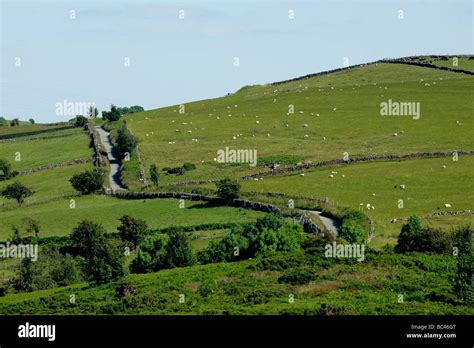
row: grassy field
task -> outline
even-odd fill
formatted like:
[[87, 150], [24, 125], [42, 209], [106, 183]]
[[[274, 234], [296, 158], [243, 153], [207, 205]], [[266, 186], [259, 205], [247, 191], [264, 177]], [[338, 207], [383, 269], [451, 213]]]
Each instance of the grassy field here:
[[[0, 158], [5, 159], [10, 162], [13, 170], [21, 170], [38, 167], [44, 165], [58, 163], [92, 156], [92, 151], [89, 147], [90, 139], [86, 133], [82, 130], [78, 130], [69, 136], [65, 137], [52, 138], [24, 141], [5, 142], [0, 144]], [[16, 160], [18, 152], [20, 156], [20, 160]], [[42, 135], [48, 134], [44, 132]]]
[[[328, 197], [336, 205], [361, 209], [360, 204], [364, 203], [363, 210], [376, 222], [376, 236], [373, 241], [376, 246], [388, 242], [394, 244], [400, 228], [399, 224], [391, 224], [390, 219], [398, 217], [406, 217], [414, 214], [423, 215], [439, 211], [451, 211], [474, 209], [472, 198], [474, 187], [472, 176], [474, 168], [474, 158], [470, 156], [464, 156], [457, 161], [447, 158], [409, 160], [397, 162], [388, 162], [366, 163], [328, 168], [324, 168], [307, 172], [302, 176], [295, 174], [272, 177], [257, 181], [250, 180], [242, 181], [242, 191], [269, 192], [278, 192], [296, 195], [320, 197]], [[458, 222], [474, 222], [472, 215], [468, 216], [451, 218]], [[398, 208], [398, 199], [403, 199], [403, 208]], [[369, 211], [365, 208], [368, 203], [376, 208]], [[406, 185], [406, 190], [401, 190], [399, 185]], [[446, 203], [451, 204], [452, 208], [444, 208]], [[335, 170], [338, 174], [330, 174]], [[447, 168], [443, 169], [444, 164]]]
[[39, 133], [47, 131], [65, 127], [67, 124], [31, 124], [28, 122], [24, 122], [20, 121], [20, 126], [0, 126], [0, 138], [7, 135], [20, 135], [23, 133], [30, 133], [37, 132]]
[[0, 240], [6, 240], [11, 234], [11, 228], [13, 224], [21, 226], [23, 217], [31, 217], [40, 221], [41, 227], [41, 237], [68, 235], [79, 222], [86, 219], [102, 223], [108, 232], [115, 232], [119, 223], [118, 218], [124, 214], [128, 214], [134, 217], [144, 219], [154, 229], [176, 226], [187, 226], [211, 223], [246, 222], [251, 222], [264, 214], [262, 213], [248, 210], [229, 207], [211, 207], [201, 202], [185, 202], [185, 208], [179, 208], [179, 201], [174, 199], [138, 200], [127, 200], [99, 195], [75, 197], [75, 209], [70, 209], [70, 199], [61, 199], [42, 204], [28, 206], [0, 212]]
[[[93, 168], [93, 164], [89, 162], [90, 163], [80, 164], [41, 171], [31, 174], [17, 176], [9, 180], [4, 181], [0, 181], [0, 191], [8, 185], [14, 182], [20, 182], [35, 192], [34, 194], [25, 200], [24, 205], [26, 206], [47, 200], [62, 195], [73, 194], [77, 191], [72, 186], [69, 180], [73, 175]], [[7, 199], [0, 195], [0, 211], [7, 207], [10, 209], [18, 207], [16, 201]]]
[[424, 57], [419, 57], [413, 60], [418, 61], [423, 63], [427, 63], [450, 68], [454, 69], [458, 69], [470, 71], [474, 72], [474, 56], [461, 56], [456, 58], [458, 58], [456, 67], [454, 57], [450, 57], [447, 59], [442, 59], [429, 56]]
[[[217, 315], [302, 314], [310, 315], [325, 314], [370, 314], [420, 314], [442, 315], [451, 314], [474, 314], [474, 308], [453, 303], [449, 279], [455, 267], [453, 258], [419, 254], [403, 256], [393, 255], [372, 256], [364, 262], [352, 264], [337, 262], [319, 264], [321, 256], [294, 253], [290, 254], [282, 254], [233, 263], [222, 263], [160, 271], [156, 273], [127, 276], [124, 280], [97, 287], [89, 287], [83, 284], [70, 287], [10, 295], [0, 298], [0, 314], [42, 314], [46, 315], [61, 314], [158, 314], [162, 315], [179, 314]], [[302, 267], [314, 272], [314, 281], [297, 284], [281, 282], [282, 275]], [[123, 297], [117, 294], [117, 289], [123, 281], [137, 289], [137, 294]], [[76, 303], [71, 305], [68, 298], [72, 294], [76, 294]], [[403, 303], [398, 302], [399, 293], [405, 297]], [[180, 293], [185, 295], [184, 303], [179, 302]], [[294, 296], [294, 302], [289, 301], [290, 294]]]
[[[161, 179], [162, 184], [179, 181], [220, 178], [226, 176], [238, 176], [261, 170], [244, 164], [221, 164], [214, 161], [218, 150], [228, 146], [232, 149], [256, 149], [260, 163], [270, 158], [290, 164], [302, 161], [318, 161], [342, 157], [345, 151], [351, 156], [370, 154], [403, 154], [411, 152], [465, 150], [472, 148], [472, 107], [465, 101], [471, 98], [471, 90], [474, 86], [474, 77], [460, 74], [413, 66], [392, 64], [374, 64], [350, 70], [272, 86], [257, 86], [245, 88], [231, 96], [185, 104], [185, 113], [180, 115], [178, 106], [164, 108], [127, 116], [127, 124], [141, 140], [142, 158], [147, 168], [154, 162], [159, 168], [179, 166], [186, 162], [194, 162], [198, 168], [183, 175], [163, 175]], [[389, 100], [407, 102], [419, 102], [421, 109], [420, 118], [380, 115], [380, 103]], [[294, 114], [288, 114], [289, 104], [294, 105]]]

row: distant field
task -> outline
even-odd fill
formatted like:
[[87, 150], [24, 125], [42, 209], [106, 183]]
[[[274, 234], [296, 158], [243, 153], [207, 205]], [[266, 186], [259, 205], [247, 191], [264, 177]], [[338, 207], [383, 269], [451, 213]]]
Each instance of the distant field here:
[[[89, 147], [90, 139], [84, 131], [77, 129], [71, 136], [24, 141], [12, 141], [0, 143], [0, 158], [8, 160], [11, 163], [13, 170], [20, 170], [38, 167], [44, 165], [68, 161], [92, 156], [92, 151]], [[20, 155], [20, 161], [15, 161], [18, 152]], [[48, 134], [44, 132], [42, 135]]]
[[42, 132], [46, 132], [50, 130], [55, 130], [59, 128], [63, 128], [67, 126], [67, 124], [49, 125], [51, 124], [32, 124], [24, 122], [21, 122], [19, 126], [0, 126], [0, 138], [6, 137], [9, 135], [15, 136], [17, 135], [21, 136], [21, 134], [25, 133]]
[[108, 232], [115, 232], [119, 223], [118, 218], [125, 214], [146, 220], [151, 228], [155, 229], [173, 226], [187, 226], [212, 223], [247, 222], [254, 221], [265, 213], [229, 207], [212, 207], [200, 202], [185, 202], [185, 208], [179, 208], [178, 201], [173, 199], [137, 200], [127, 200], [97, 195], [75, 197], [75, 209], [70, 209], [70, 199], [60, 199], [48, 203], [22, 207], [12, 210], [0, 211], [0, 240], [4, 240], [11, 235], [11, 228], [13, 224], [21, 226], [23, 217], [31, 217], [39, 220], [41, 225], [41, 236], [68, 235], [80, 221], [87, 219], [102, 223]]
[[[72, 194], [76, 192], [70, 183], [69, 180], [72, 176], [85, 170], [94, 168], [92, 163], [84, 163], [65, 167], [57, 168], [50, 170], [41, 171], [31, 174], [17, 176], [9, 180], [4, 181], [0, 181], [0, 191], [8, 185], [14, 182], [20, 182], [35, 192], [33, 195], [26, 199], [24, 205], [34, 204], [35, 202], [44, 200], [58, 195], [71, 193]], [[0, 195], [0, 213], [4, 205], [11, 207], [17, 207], [16, 201], [9, 200]]]
[[[177, 181], [221, 178], [225, 176], [240, 176], [263, 169], [246, 165], [220, 164], [215, 162], [217, 151], [227, 146], [232, 149], [256, 149], [259, 162], [271, 159], [292, 164], [301, 161], [318, 161], [342, 157], [345, 151], [351, 156], [371, 154], [404, 154], [412, 152], [466, 150], [472, 149], [472, 106], [467, 102], [471, 97], [471, 91], [474, 87], [474, 77], [450, 72], [400, 64], [375, 64], [350, 70], [272, 86], [253, 86], [227, 97], [207, 100], [185, 104], [185, 114], [180, 114], [178, 106], [159, 109], [127, 116], [127, 124], [141, 140], [142, 157], [148, 172], [149, 165], [155, 163], [159, 168], [180, 166], [185, 162], [194, 162], [198, 168], [181, 176], [162, 174], [161, 183], [165, 185]], [[421, 110], [420, 120], [405, 116], [380, 116], [380, 103], [389, 100], [404, 102], [419, 102]], [[294, 114], [287, 114], [290, 103], [294, 108]]]
[[424, 57], [419, 57], [412, 60], [417, 61], [424, 63], [427, 63], [450, 68], [454, 69], [458, 69], [470, 71], [474, 72], [474, 56], [466, 57], [467, 56], [457, 57], [457, 67], [455, 64], [456, 62], [453, 56], [446, 59], [437, 58], [429, 56]]
[[[320, 197], [327, 197], [337, 205], [360, 209], [360, 203], [364, 204], [363, 211], [376, 221], [376, 237], [373, 241], [376, 245], [378, 240], [393, 243], [400, 230], [401, 225], [389, 223], [391, 218], [400, 217], [407, 217], [414, 214], [425, 215], [437, 211], [474, 209], [472, 198], [474, 191], [474, 183], [472, 175], [474, 168], [474, 157], [470, 156], [460, 157], [457, 163], [450, 158], [413, 160], [394, 162], [367, 163], [320, 169], [308, 172], [303, 176], [296, 174], [264, 178], [259, 181], [247, 180], [242, 182], [242, 191], [269, 192], [278, 192], [296, 195]], [[474, 222], [473, 215], [453, 218], [458, 222]], [[398, 199], [403, 199], [403, 209], [398, 209]], [[376, 209], [368, 211], [365, 207], [369, 203]], [[395, 185], [406, 185], [406, 189], [402, 190]], [[445, 203], [451, 204], [452, 208], [444, 208]], [[330, 173], [337, 170], [337, 174]], [[443, 169], [444, 164], [447, 168]]]

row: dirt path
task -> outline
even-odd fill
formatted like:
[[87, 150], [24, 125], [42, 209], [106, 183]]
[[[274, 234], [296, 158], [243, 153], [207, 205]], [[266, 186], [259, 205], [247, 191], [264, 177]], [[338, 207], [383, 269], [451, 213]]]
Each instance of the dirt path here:
[[325, 216], [323, 216], [321, 211], [308, 211], [311, 213], [318, 216], [324, 226], [331, 232], [336, 235], [338, 235], [339, 227], [339, 226], [336, 220]]
[[106, 131], [100, 126], [96, 126], [95, 128], [99, 134], [101, 142], [107, 152], [110, 165], [109, 180], [111, 190], [125, 190], [121, 182], [120, 177], [120, 161], [117, 149], [112, 145], [110, 138], [110, 133]]

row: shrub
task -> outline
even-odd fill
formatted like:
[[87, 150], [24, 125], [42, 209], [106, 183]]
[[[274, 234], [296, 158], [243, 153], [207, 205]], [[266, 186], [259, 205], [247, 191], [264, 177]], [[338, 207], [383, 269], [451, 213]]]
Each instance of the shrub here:
[[300, 268], [298, 269], [291, 269], [284, 272], [283, 275], [278, 278], [278, 283], [282, 283], [294, 285], [301, 285], [306, 284], [316, 279], [315, 271], [307, 268]]
[[141, 243], [149, 232], [147, 224], [144, 220], [134, 218], [128, 215], [124, 215], [118, 219], [121, 221], [121, 225], [117, 229], [119, 233], [120, 238], [124, 241], [131, 243], [135, 247], [141, 244]]
[[15, 199], [18, 203], [20, 205], [23, 203], [25, 198], [31, 196], [34, 192], [22, 184], [18, 182], [15, 182], [15, 183], [8, 185], [5, 189], [1, 191], [1, 195], [9, 199]]
[[228, 178], [226, 178], [221, 180], [216, 183], [217, 189], [217, 193], [218, 197], [226, 199], [234, 199], [239, 197], [240, 189], [240, 184], [235, 180]]
[[170, 174], [184, 175], [186, 173], [186, 169], [183, 167], [176, 167], [172, 168], [165, 168], [162, 170], [166, 170], [167, 173]]
[[9, 179], [12, 175], [11, 166], [9, 162], [5, 160], [1, 159], [0, 160], [0, 180], [5, 180]]
[[92, 169], [94, 170], [89, 170], [75, 175], [69, 180], [73, 187], [78, 191], [84, 194], [89, 194], [101, 190], [104, 182], [103, 174], [100, 170]]
[[166, 268], [185, 267], [193, 265], [195, 262], [194, 256], [192, 253], [189, 243], [189, 239], [186, 233], [177, 230], [173, 230], [168, 232], [168, 236], [169, 240], [165, 248], [165, 253], [162, 261], [160, 265], [157, 266], [160, 268]]
[[102, 111], [102, 118], [105, 120], [112, 121], [116, 121], [120, 119], [121, 115], [118, 109], [115, 105], [112, 104], [109, 112], [105, 111]]
[[122, 158], [123, 157], [124, 157], [126, 153], [132, 154], [135, 150], [136, 147], [138, 143], [138, 139], [133, 135], [130, 132], [126, 127], [125, 121], [121, 127], [118, 131], [116, 139], [116, 142], [117, 148]]
[[403, 225], [395, 249], [396, 253], [415, 252], [450, 253], [453, 245], [451, 235], [442, 230], [429, 227], [422, 228], [419, 218], [414, 216], [409, 218], [407, 224]]
[[194, 163], [186, 162], [183, 164], [183, 168], [187, 171], [195, 170], [196, 169], [196, 165]]
[[360, 243], [364, 242], [365, 238], [365, 234], [366, 234], [363, 228], [357, 221], [351, 220], [345, 220], [342, 225], [340, 229], [340, 237], [350, 243]]
[[472, 236], [473, 232], [471, 226], [464, 226], [457, 229], [454, 233], [454, 245], [457, 249], [457, 267], [455, 276], [453, 280], [452, 285], [454, 292], [458, 298], [464, 301], [468, 304], [474, 304], [474, 287], [473, 283], [474, 263], [474, 258], [472, 252]]
[[154, 186], [158, 186], [159, 182], [159, 175], [158, 170], [155, 164], [152, 164], [150, 167], [150, 175], [151, 181], [156, 185]]
[[85, 116], [79, 115], [78, 114], [75, 118], [74, 125], [77, 127], [84, 127], [88, 124], [88, 120]]
[[19, 126], [19, 119], [17, 118], [14, 119], [10, 121], [10, 126]]

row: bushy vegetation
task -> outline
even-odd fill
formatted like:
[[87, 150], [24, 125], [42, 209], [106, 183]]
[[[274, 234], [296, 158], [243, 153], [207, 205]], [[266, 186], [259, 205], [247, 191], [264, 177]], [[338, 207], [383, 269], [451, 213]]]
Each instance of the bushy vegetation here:
[[130, 132], [127, 128], [125, 122], [123, 122], [117, 133], [117, 136], [115, 140], [117, 148], [122, 158], [128, 153], [130, 155], [134, 152], [136, 147], [138, 143], [138, 139], [133, 135]]
[[74, 125], [77, 127], [85, 127], [88, 123], [88, 118], [84, 116], [81, 115], [77, 115], [74, 121]]
[[10, 178], [11, 178], [12, 174], [11, 164], [6, 160], [2, 159], [0, 159], [0, 180], [6, 180]]
[[19, 182], [15, 182], [9, 185], [1, 191], [1, 195], [6, 198], [16, 200], [19, 205], [23, 205], [22, 204], [27, 197], [31, 196], [34, 192], [24, 185]]
[[143, 220], [134, 218], [128, 215], [124, 215], [119, 218], [121, 225], [117, 228], [120, 238], [124, 241], [131, 244], [134, 248], [141, 244], [149, 232], [148, 224]]
[[234, 199], [239, 197], [240, 191], [240, 185], [238, 181], [234, 179], [226, 178], [224, 178], [216, 183], [218, 197], [226, 199]]
[[88, 170], [78, 174], [75, 174], [70, 180], [71, 185], [78, 191], [84, 194], [89, 194], [101, 190], [104, 184], [104, 179], [103, 172], [96, 169]]

